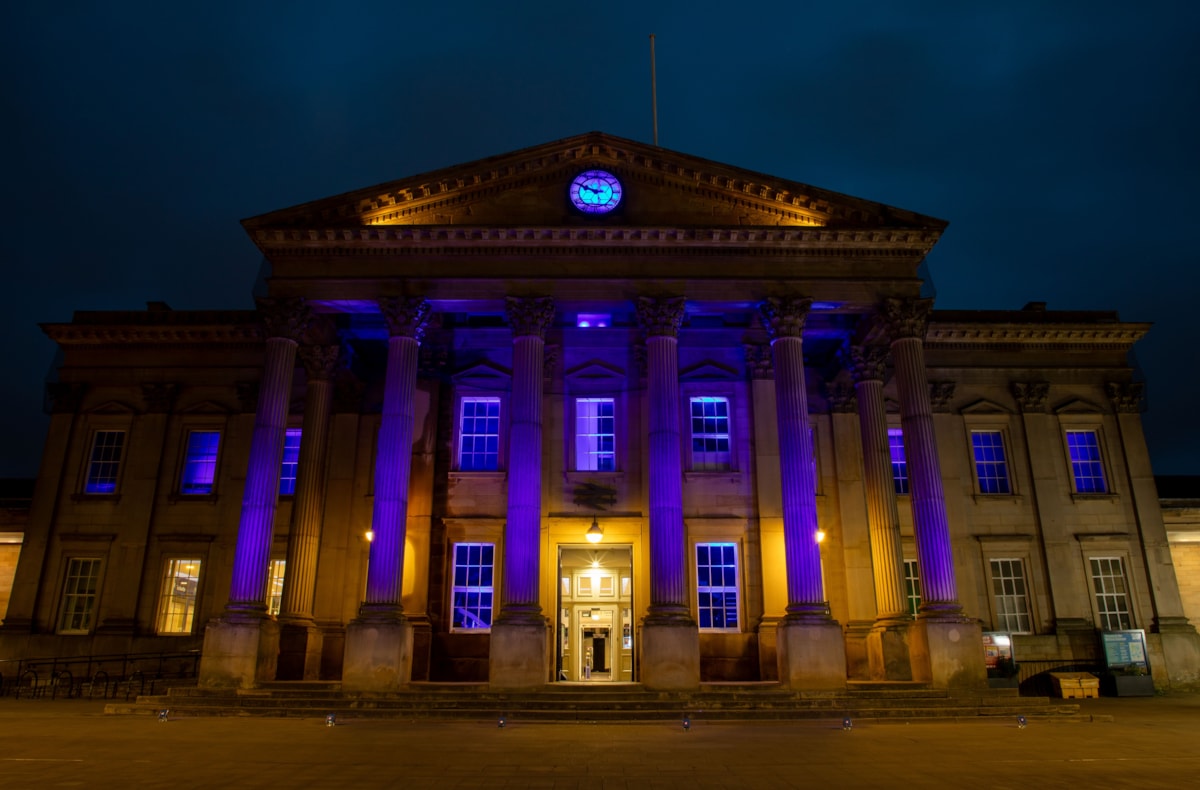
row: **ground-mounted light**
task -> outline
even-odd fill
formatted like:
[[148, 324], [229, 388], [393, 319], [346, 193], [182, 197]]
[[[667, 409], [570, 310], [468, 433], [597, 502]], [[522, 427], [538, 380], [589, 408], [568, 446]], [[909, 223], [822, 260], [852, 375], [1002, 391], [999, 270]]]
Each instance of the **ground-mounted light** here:
[[506, 717], [503, 715], [501, 715], [498, 720], [498, 728], [505, 728], [506, 724]]
[[682, 726], [684, 731], [689, 731], [691, 724], [689, 715], [685, 714], [682, 721]]
[[842, 730], [847, 731], [852, 730], [853, 726], [851, 717], [847, 716], [842, 719]]
[[169, 709], [162, 709], [158, 711], [158, 722], [167, 722], [169, 719]]
[[1017, 719], [1018, 728], [1022, 729], [1026, 728], [1027, 724], [1027, 720], [1025, 716], [1019, 715]]
[[332, 713], [328, 713], [325, 718], [325, 725], [328, 727], [334, 727], [336, 724], [336, 716]]

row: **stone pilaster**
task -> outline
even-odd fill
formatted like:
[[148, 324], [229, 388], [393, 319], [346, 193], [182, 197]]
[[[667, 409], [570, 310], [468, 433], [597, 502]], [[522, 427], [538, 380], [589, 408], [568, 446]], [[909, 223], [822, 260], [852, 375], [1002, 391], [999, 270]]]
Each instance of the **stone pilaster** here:
[[646, 336], [649, 472], [650, 606], [643, 624], [642, 682], [649, 688], [670, 689], [694, 688], [699, 684], [699, 647], [698, 630], [686, 598], [685, 546], [682, 510], [682, 462], [680, 444], [680, 430], [677, 335], [683, 319], [685, 303], [682, 298], [640, 298], [636, 305], [639, 322]]
[[542, 422], [545, 358], [544, 337], [554, 317], [554, 302], [547, 297], [510, 298], [506, 299], [506, 314], [513, 331], [513, 387], [508, 470], [508, 501], [504, 551], [504, 579], [499, 612], [492, 625], [489, 664], [489, 682], [494, 686], [507, 688], [536, 686], [547, 681], [547, 624], [539, 602], [542, 462], [543, 453]]
[[210, 687], [249, 686], [275, 677], [278, 648], [278, 628], [266, 615], [266, 584], [286, 425], [297, 348], [311, 320], [311, 312], [301, 299], [262, 300], [259, 305], [266, 336], [264, 370], [260, 383], [228, 603], [222, 616], [210, 623], [206, 630], [198, 683]]
[[343, 669], [343, 688], [349, 690], [388, 691], [407, 684], [411, 676], [412, 630], [401, 614], [408, 489], [411, 468], [414, 406], [420, 340], [431, 308], [423, 298], [387, 297], [378, 302], [389, 330], [388, 353], [382, 413], [376, 458], [375, 490], [372, 526], [375, 536], [369, 551], [366, 597], [355, 620], [347, 625]]
[[777, 637], [780, 682], [792, 688], [837, 688], [846, 685], [845, 648], [841, 627], [831, 618], [824, 598], [815, 490], [812, 442], [809, 427], [802, 341], [802, 333], [811, 298], [771, 299], [761, 302], [759, 309], [763, 324], [771, 338], [779, 436], [785, 558], [787, 573], [788, 603]]

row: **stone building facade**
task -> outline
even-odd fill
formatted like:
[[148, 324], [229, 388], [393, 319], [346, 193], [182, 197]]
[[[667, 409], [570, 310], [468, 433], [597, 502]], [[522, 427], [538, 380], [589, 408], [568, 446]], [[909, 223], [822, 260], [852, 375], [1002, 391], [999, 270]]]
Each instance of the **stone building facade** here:
[[249, 686], [272, 679], [339, 679], [347, 690], [393, 690], [415, 680], [485, 681], [502, 688], [561, 681], [638, 681], [651, 688], [684, 689], [709, 680], [775, 680], [792, 689], [828, 689], [871, 678], [965, 688], [985, 685], [982, 632], [1008, 632], [1026, 672], [1099, 662], [1100, 629], [1145, 629], [1156, 683], [1184, 688], [1200, 681], [1200, 639], [1185, 616], [1140, 422], [1141, 387], [1126, 360], [1147, 327], [1104, 312], [938, 310], [922, 294], [921, 266], [946, 224], [934, 218], [594, 132], [256, 217], [242, 224], [271, 267], [257, 310], [86, 312], [44, 328], [64, 352], [38, 486], [0, 640], [3, 655], [202, 649], [201, 684]]

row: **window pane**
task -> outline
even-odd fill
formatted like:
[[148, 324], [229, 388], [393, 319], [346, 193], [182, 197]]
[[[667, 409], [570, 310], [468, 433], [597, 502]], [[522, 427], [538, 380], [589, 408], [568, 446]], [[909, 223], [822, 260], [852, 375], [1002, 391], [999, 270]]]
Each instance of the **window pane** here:
[[1090, 560], [1095, 596], [1102, 628], [1106, 630], [1120, 630], [1133, 628], [1127, 592], [1127, 585], [1123, 567], [1123, 560], [1119, 557], [1097, 557]]
[[1010, 489], [1002, 433], [998, 431], [973, 431], [971, 435], [977, 478], [980, 492], [984, 494], [1010, 494]]
[[498, 398], [464, 398], [461, 403], [460, 432], [459, 469], [465, 471], [493, 471], [499, 469], [499, 414], [500, 402]]
[[695, 397], [690, 399], [692, 444], [692, 469], [698, 471], [723, 471], [731, 468], [731, 460], [728, 409], [727, 399], [722, 397]]
[[219, 446], [220, 434], [216, 431], [189, 431], [179, 493], [187, 495], [208, 494], [212, 493]]
[[888, 429], [888, 438], [895, 492], [899, 494], [910, 494], [909, 482], [902, 430], [898, 428]]
[[165, 564], [159, 600], [157, 630], [158, 634], [191, 634], [196, 606], [201, 561], [198, 557], [182, 559], [168, 559]]
[[295, 494], [295, 490], [302, 430], [298, 428], [290, 428], [286, 430], [281, 467], [279, 493], [286, 496]]
[[615, 410], [613, 398], [577, 398], [576, 403], [576, 469], [580, 471], [615, 471]]
[[492, 614], [492, 590], [494, 544], [461, 543], [454, 545], [453, 555], [454, 559], [452, 601], [452, 630], [490, 629]]
[[267, 605], [268, 613], [274, 616], [280, 615], [282, 596], [286, 570], [286, 559], [275, 559], [270, 561], [268, 571]]
[[914, 615], [918, 614], [921, 600], [921, 589], [918, 562], [914, 560], [904, 560], [905, 588], [910, 614]]
[[94, 435], [84, 492], [91, 494], [106, 494], [115, 492], [122, 455], [125, 431], [97, 431]]
[[996, 626], [998, 630], [1014, 633], [1032, 633], [1031, 619], [1025, 589], [1023, 562], [1019, 559], [992, 559], [990, 564], [996, 608]]
[[697, 611], [700, 628], [712, 630], [738, 630], [738, 585], [736, 545], [731, 543], [696, 544], [697, 594]]
[[64, 586], [61, 615], [58, 629], [60, 633], [86, 633], [90, 631], [93, 612], [97, 594], [101, 560], [93, 558], [71, 558], [68, 562]]
[[1076, 493], [1106, 493], [1107, 489], [1100, 452], [1098, 436], [1095, 430], [1066, 431], [1066, 436]]

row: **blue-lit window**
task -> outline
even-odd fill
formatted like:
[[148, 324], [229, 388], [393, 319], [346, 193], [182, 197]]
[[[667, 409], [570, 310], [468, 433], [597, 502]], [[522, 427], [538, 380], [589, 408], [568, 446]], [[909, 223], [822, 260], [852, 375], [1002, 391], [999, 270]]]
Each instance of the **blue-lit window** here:
[[910, 486], [902, 430], [898, 428], [889, 428], [888, 433], [888, 441], [895, 493], [905, 495], [910, 494]]
[[577, 315], [577, 327], [584, 328], [605, 328], [611, 325], [611, 314], [595, 314], [581, 313]]
[[1097, 432], [1093, 430], [1071, 430], [1066, 432], [1066, 436], [1076, 493], [1106, 493], [1107, 489]]
[[1002, 432], [998, 431], [971, 431], [971, 437], [976, 473], [980, 494], [1011, 494]]
[[499, 469], [500, 409], [500, 398], [471, 397], [462, 399], [459, 439], [459, 469], [463, 471], [493, 471]]
[[613, 398], [577, 398], [576, 402], [576, 469], [580, 471], [615, 471], [615, 411]]
[[298, 428], [290, 428], [286, 430], [280, 476], [279, 494], [286, 496], [295, 494], [298, 464], [302, 431]]
[[219, 431], [204, 431], [194, 430], [189, 432], [180, 484], [180, 493], [186, 495], [205, 495], [213, 492], [220, 437]]
[[914, 616], [918, 614], [921, 601], [921, 586], [918, 561], [907, 559], [903, 561], [905, 594], [909, 612]]
[[696, 471], [723, 471], [731, 468], [729, 409], [728, 398], [706, 396], [690, 398], [692, 449], [692, 469]]
[[115, 492], [121, 464], [125, 431], [97, 431], [94, 435], [89, 459], [88, 470], [85, 486], [85, 494], [110, 494]]
[[494, 543], [458, 543], [453, 545], [453, 571], [452, 630], [489, 629], [492, 621], [493, 599]]
[[739, 626], [738, 613], [738, 574], [736, 545], [732, 543], [698, 543], [696, 547], [696, 559], [698, 600], [697, 615], [700, 629], [714, 631], [737, 631]]

